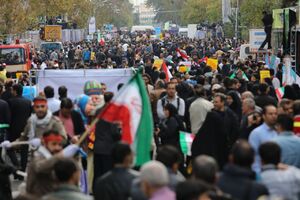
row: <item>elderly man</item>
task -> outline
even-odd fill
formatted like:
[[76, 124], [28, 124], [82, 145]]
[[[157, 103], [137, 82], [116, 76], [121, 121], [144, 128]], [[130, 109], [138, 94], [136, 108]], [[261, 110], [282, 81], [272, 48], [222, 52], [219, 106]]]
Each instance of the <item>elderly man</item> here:
[[142, 166], [140, 176], [142, 189], [145, 195], [151, 200], [164, 200], [166, 199], [171, 200], [176, 200], [175, 193], [168, 188], [169, 179], [167, 170], [165, 166], [161, 163], [157, 161], [151, 161]]

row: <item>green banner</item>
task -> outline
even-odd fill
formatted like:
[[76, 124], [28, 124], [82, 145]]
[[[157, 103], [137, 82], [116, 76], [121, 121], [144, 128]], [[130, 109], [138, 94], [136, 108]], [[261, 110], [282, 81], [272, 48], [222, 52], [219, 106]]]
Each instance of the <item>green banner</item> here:
[[284, 10], [282, 9], [274, 9], [273, 12], [273, 28], [277, 29], [281, 29], [283, 28], [284, 18]]

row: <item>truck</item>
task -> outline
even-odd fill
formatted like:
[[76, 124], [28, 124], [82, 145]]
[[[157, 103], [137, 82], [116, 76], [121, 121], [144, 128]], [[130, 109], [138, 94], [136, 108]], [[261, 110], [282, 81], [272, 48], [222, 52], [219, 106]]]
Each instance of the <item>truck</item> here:
[[31, 44], [29, 43], [20, 44], [17, 42], [16, 44], [2, 45], [0, 45], [0, 62], [6, 64], [6, 71], [9, 72], [15, 72], [13, 73], [22, 72], [28, 72], [31, 68], [32, 59]]

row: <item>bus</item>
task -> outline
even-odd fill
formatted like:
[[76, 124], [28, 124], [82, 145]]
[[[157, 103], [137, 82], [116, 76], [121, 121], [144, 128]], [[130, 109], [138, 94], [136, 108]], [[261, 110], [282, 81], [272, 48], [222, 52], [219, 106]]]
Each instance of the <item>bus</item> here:
[[30, 43], [26, 43], [22, 44], [18, 44], [0, 45], [0, 62], [6, 64], [6, 71], [9, 72], [28, 72], [31, 68], [31, 61], [32, 57], [31, 52], [31, 47]]

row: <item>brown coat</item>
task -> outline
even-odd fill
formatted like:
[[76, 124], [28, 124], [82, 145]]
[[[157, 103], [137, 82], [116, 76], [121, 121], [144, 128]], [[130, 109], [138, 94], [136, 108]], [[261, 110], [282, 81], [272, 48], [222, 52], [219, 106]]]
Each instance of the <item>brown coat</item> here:
[[[54, 164], [56, 163], [57, 159], [56, 157], [52, 157], [48, 159], [45, 156], [38, 152], [34, 152], [34, 156], [29, 165], [27, 170], [26, 191], [27, 193], [35, 196], [36, 197], [41, 197], [51, 192], [56, 188], [57, 184], [53, 171]], [[42, 145], [40, 148], [44, 148]]]

